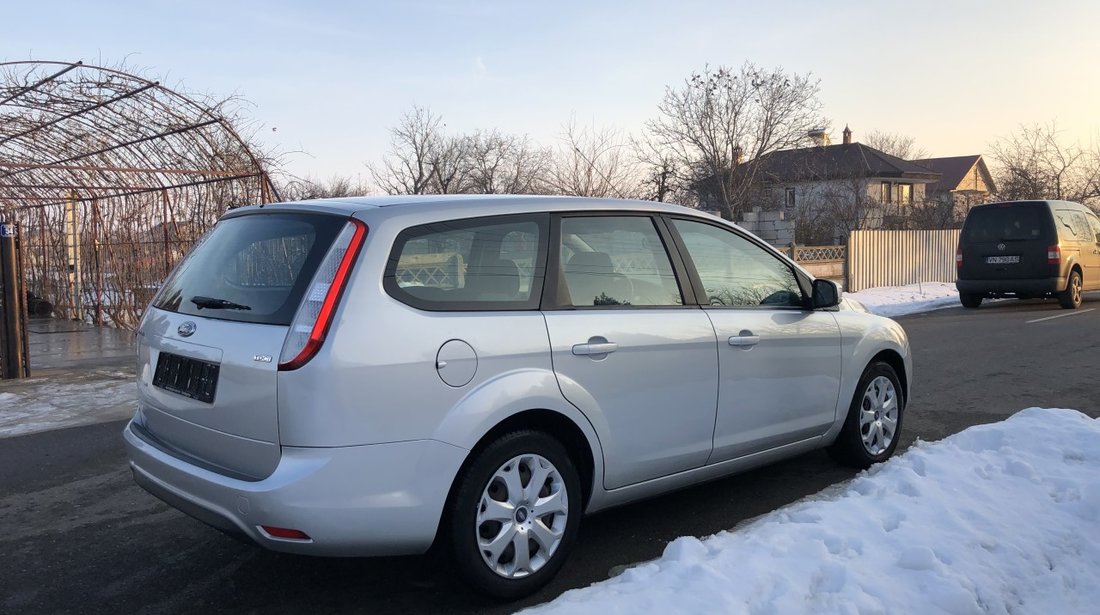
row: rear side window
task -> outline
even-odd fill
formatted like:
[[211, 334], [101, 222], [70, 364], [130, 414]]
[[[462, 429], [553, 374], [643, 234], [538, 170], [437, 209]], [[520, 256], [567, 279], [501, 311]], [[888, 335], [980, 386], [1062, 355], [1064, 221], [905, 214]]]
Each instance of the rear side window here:
[[1039, 240], [1047, 236], [1046, 230], [1049, 226], [1049, 219], [1046, 206], [1039, 204], [1022, 205], [1005, 207], [1000, 206], [982, 207], [971, 210], [963, 229], [964, 240], [975, 242], [994, 242], [1008, 240]]
[[406, 304], [422, 309], [437, 311], [517, 310], [538, 308], [544, 274], [549, 215], [540, 214], [528, 216], [507, 216], [461, 220], [413, 227], [400, 233], [393, 248], [384, 277], [384, 286], [390, 295]]
[[183, 314], [262, 324], [289, 325], [308, 285], [333, 240], [346, 223], [345, 219], [329, 215], [279, 212], [240, 216], [220, 221], [208, 235], [198, 242], [166, 283], [154, 301], [154, 307]]
[[1085, 215], [1079, 212], [1070, 210], [1055, 210], [1055, 219], [1059, 229], [1059, 234], [1066, 239], [1073, 241], [1086, 242], [1090, 242], [1093, 240], [1089, 225]]

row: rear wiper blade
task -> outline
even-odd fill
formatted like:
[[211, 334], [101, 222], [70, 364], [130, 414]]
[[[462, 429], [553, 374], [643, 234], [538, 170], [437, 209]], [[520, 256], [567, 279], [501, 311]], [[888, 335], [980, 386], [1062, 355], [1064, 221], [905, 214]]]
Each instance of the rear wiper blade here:
[[237, 303], [224, 299], [218, 298], [214, 298], [203, 296], [194, 296], [189, 300], [200, 309], [206, 308], [213, 309], [246, 310], [252, 310], [250, 306]]

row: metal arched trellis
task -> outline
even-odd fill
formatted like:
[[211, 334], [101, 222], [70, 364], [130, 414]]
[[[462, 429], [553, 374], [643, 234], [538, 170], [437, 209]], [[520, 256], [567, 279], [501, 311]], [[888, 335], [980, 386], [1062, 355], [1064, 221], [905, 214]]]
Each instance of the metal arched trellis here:
[[226, 103], [182, 94], [155, 81], [114, 69], [75, 63], [28, 61], [0, 63], [0, 217], [20, 224], [28, 290], [52, 305], [57, 316], [133, 327], [153, 291], [190, 245], [229, 208], [279, 199], [268, 173], [268, 164], [239, 133]]

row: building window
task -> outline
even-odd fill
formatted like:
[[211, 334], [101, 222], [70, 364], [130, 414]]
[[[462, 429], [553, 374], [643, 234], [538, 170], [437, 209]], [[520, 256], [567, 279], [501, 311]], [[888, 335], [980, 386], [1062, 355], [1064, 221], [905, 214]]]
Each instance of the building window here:
[[892, 199], [891, 183], [887, 182], [881, 182], [881, 186], [880, 203], [890, 203]]
[[909, 204], [913, 202], [913, 188], [912, 184], [906, 184], [897, 184], [896, 194], [898, 203]]
[[795, 188], [785, 188], [785, 206], [788, 208], [794, 208], [796, 205]]

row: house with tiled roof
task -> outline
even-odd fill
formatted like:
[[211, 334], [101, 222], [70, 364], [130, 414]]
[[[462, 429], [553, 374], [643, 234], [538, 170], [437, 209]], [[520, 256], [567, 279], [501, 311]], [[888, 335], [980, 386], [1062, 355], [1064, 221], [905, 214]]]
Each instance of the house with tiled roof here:
[[922, 159], [911, 162], [939, 174], [941, 179], [926, 186], [926, 198], [952, 202], [964, 213], [974, 205], [993, 201], [992, 195], [996, 192], [996, 186], [983, 157], [979, 154], [972, 155]]
[[940, 173], [851, 140], [852, 131], [846, 126], [843, 143], [832, 145], [818, 145], [804, 148], [776, 151], [760, 158], [756, 171], [756, 178], [763, 189], [758, 195], [754, 204], [765, 209], [781, 208], [793, 212], [815, 207], [820, 203], [847, 195], [861, 202], [869, 203], [905, 205], [925, 200], [927, 185], [939, 183]]

